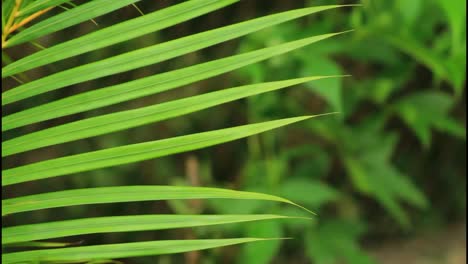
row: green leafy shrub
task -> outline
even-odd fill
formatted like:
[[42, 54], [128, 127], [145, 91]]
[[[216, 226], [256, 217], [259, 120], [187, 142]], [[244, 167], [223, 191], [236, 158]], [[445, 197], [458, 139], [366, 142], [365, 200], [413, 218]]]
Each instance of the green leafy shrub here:
[[[245, 165], [247, 177], [240, 186], [266, 192], [277, 191], [315, 209], [320, 216], [320, 220], [306, 225], [283, 223], [275, 229], [303, 238], [295, 244], [298, 248], [305, 244], [310, 260], [316, 263], [368, 263], [373, 261], [360, 247], [363, 237], [372, 243], [370, 237], [380, 242], [387, 236], [404, 233], [411, 234], [415, 225], [423, 228], [431, 222], [433, 228], [436, 221], [449, 221], [447, 206], [459, 212], [461, 219], [466, 209], [463, 200], [465, 167], [461, 164], [466, 146], [463, 108], [466, 103], [461, 96], [465, 93], [466, 27], [462, 18], [466, 16], [466, 2], [460, 1], [362, 1], [362, 8], [354, 8], [348, 12], [343, 9], [333, 10], [323, 17], [279, 25], [243, 39], [239, 50], [243, 52], [260, 48], [271, 43], [284, 43], [298, 37], [348, 26], [357, 30], [349, 38], [324, 42], [302, 49], [288, 57], [281, 57], [240, 69], [238, 79], [244, 81], [262, 82], [311, 74], [339, 75], [348, 72], [353, 78], [325, 79], [305, 84], [310, 90], [287, 91], [282, 94], [272, 93], [248, 99], [248, 112], [251, 121], [267, 120], [283, 115], [293, 115], [306, 111], [341, 111], [339, 118], [330, 118], [298, 126], [294, 135], [262, 135], [253, 137], [250, 141], [252, 153], [259, 153], [254, 163]], [[281, 168], [276, 180], [252, 181], [253, 175], [271, 175], [274, 165]], [[431, 198], [425, 192], [434, 182], [445, 183], [430, 191]], [[451, 144], [442, 159], [441, 146], [452, 140]], [[256, 244], [245, 245], [245, 251], [255, 251]], [[244, 259], [241, 263], [269, 263]], [[312, 4], [329, 3], [331, 1], [307, 1]], [[434, 133], [439, 138], [432, 149]], [[260, 205], [253, 213], [265, 212]], [[301, 254], [292, 249], [288, 254]], [[260, 190], [253, 186], [268, 186]], [[320, 143], [310, 147], [309, 142]], [[272, 260], [277, 251], [270, 254]]]

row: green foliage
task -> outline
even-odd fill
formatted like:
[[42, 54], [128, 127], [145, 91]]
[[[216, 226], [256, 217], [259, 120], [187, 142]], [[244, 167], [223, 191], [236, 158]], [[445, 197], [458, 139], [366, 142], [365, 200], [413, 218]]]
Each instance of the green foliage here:
[[[337, 8], [342, 1], [251, 1], [235, 4], [239, 0], [193, 0], [180, 3], [142, 15], [135, 11], [135, 18], [103, 21], [90, 32], [72, 39], [63, 31], [37, 39], [48, 31], [31, 31], [60, 17], [106, 1], [95, 0], [64, 10], [55, 9], [44, 14], [43, 22], [33, 23], [3, 39], [3, 77], [6, 84], [14, 77], [20, 84], [2, 94], [2, 104], [7, 110], [2, 119], [2, 130], [8, 139], [2, 142], [2, 155], [8, 163], [2, 175], [5, 193], [3, 214], [15, 224], [4, 225], [4, 252], [21, 251], [5, 254], [11, 262], [35, 259], [66, 262], [111, 263], [114, 258], [182, 252], [242, 243], [239, 247], [194, 253], [202, 264], [226, 262], [248, 264], [311, 262], [321, 264], [347, 263], [351, 264], [376, 263], [361, 242], [383, 241], [387, 236], [412, 235], [419, 229], [430, 228], [466, 211], [463, 156], [466, 145], [464, 116], [466, 71], [466, 2], [459, 0], [383, 0], [361, 1], [362, 6]], [[23, 1], [13, 24], [33, 14], [69, 1]], [[83, 14], [68, 24], [57, 25], [57, 29], [94, 18], [128, 4], [111, 2], [110, 7]], [[340, 113], [299, 123], [290, 128], [259, 134], [309, 117], [314, 113], [336, 112]], [[7, 27], [16, 1], [4, 0], [1, 28]], [[45, 43], [46, 48], [25, 56], [22, 51], [28, 41]], [[162, 263], [187, 263], [177, 255], [157, 258]], [[256, 18], [257, 14], [285, 8], [296, 9]], [[83, 245], [70, 241], [70, 235], [86, 239]], [[165, 201], [164, 206], [149, 206], [144, 201]], [[340, 36], [336, 32], [353, 27], [353, 33]], [[136, 263], [155, 263], [155, 259], [143, 258]], [[315, 217], [295, 203], [317, 212]], [[245, 137], [246, 141], [216, 145]], [[290, 240], [259, 240], [292, 236]], [[148, 6], [167, 6], [162, 1]], [[193, 186], [216, 186], [221, 188], [202, 188]], [[237, 24], [228, 25], [233, 16]]]
[[395, 103], [394, 106], [395, 112], [402, 118], [418, 137], [424, 146], [428, 147], [431, 141], [431, 129], [434, 129], [449, 133], [460, 138], [465, 139], [465, 129], [452, 118], [449, 115], [449, 111], [453, 106], [454, 102], [450, 96], [442, 92], [430, 91], [425, 92], [419, 92], [409, 95]]
[[[136, 231], [157, 230], [219, 224], [235, 223], [247, 221], [253, 221], [285, 218], [284, 216], [270, 215], [143, 215], [139, 216], [131, 216], [90, 218], [37, 224], [17, 226], [4, 229], [2, 244], [22, 243], [21, 242], [63, 237], [87, 234]], [[264, 236], [272, 236], [272, 233], [268, 233]]]
[[70, 262], [74, 263], [87, 262], [94, 260], [98, 261], [107, 259], [129, 257], [180, 253], [183, 252], [213, 248], [251, 242], [264, 241], [268, 239], [242, 238], [235, 239], [215, 239], [193, 240], [175, 240], [127, 243], [107, 245], [89, 246], [55, 249], [35, 250], [15, 253], [3, 254], [3, 262], [7, 264], [13, 263], [30, 262], [34, 260], [41, 262]]
[[[276, 16], [253, 20], [189, 36], [175, 40], [140, 49], [99, 61], [90, 63], [62, 71], [28, 83], [19, 86], [12, 90], [4, 92], [2, 96], [2, 105], [11, 103], [37, 95], [59, 89], [68, 86], [86, 81], [139, 68], [160, 62], [191, 52], [229, 40], [284, 21], [312, 13], [317, 11], [317, 9], [306, 10], [298, 14], [288, 14], [283, 18]], [[2, 77], [9, 77], [11, 73], [2, 71]], [[322, 39], [334, 35], [332, 34], [322, 36]], [[284, 48], [286, 51], [293, 48]], [[308, 44], [313, 42], [311, 38]]]
[[[336, 263], [338, 261], [345, 261], [348, 263], [374, 263], [372, 259], [361, 251], [357, 245], [358, 236], [364, 231], [362, 227], [354, 223], [332, 220], [322, 225], [308, 234], [307, 247], [307, 252], [312, 259], [318, 264]], [[340, 251], [340, 256], [335, 253]]]
[[[74, 25], [113, 11], [138, 1], [139, 0], [127, 0], [109, 3], [109, 0], [95, 0], [79, 6], [45, 20], [25, 29], [19, 34], [12, 37], [5, 43], [5, 47], [17, 45], [23, 43], [37, 39], [41, 37], [55, 32]], [[44, 6], [39, 5], [26, 10], [23, 14], [19, 11], [18, 18], [22, 15], [27, 14], [39, 6], [40, 10], [45, 9]], [[46, 5], [50, 5], [50, 3]]]
[[[237, 2], [237, 0], [193, 0], [96, 31], [48, 48], [36, 43], [37, 39], [137, 2], [133, 0], [123, 1], [96, 0], [77, 5], [67, 1], [5, 1], [7, 11], [2, 13], [2, 49], [29, 42], [42, 49], [31, 55], [22, 54], [22, 59], [12, 61], [4, 51], [2, 78], [14, 77], [20, 84], [2, 93], [2, 106], [14, 104], [21, 110], [2, 118], [2, 131], [13, 130], [11, 139], [2, 142], [2, 157], [128, 129], [187, 114], [235, 100], [333, 76], [317, 76], [243, 86], [134, 109], [105, 114], [60, 125], [18, 136], [13, 129], [162, 92], [198, 81], [294, 50], [339, 34], [335, 33], [304, 37], [279, 45], [241, 54], [110, 86], [58, 100], [54, 99], [32, 107], [26, 99], [92, 80], [148, 66], [314, 13], [343, 6], [335, 5], [297, 9], [250, 20], [130, 51], [107, 58], [85, 61], [71, 68], [58, 70], [35, 79], [22, 81], [13, 75], [26, 76], [24, 72], [166, 28]], [[257, 247], [247, 248], [244, 258], [267, 264], [279, 247], [283, 229], [277, 221], [246, 229], [246, 238], [222, 239], [182, 239], [81, 246], [71, 243], [36, 241], [41, 240], [89, 234], [157, 230], [195, 227], [252, 221], [294, 218], [281, 215], [247, 213], [243, 214], [205, 215], [200, 211], [193, 214], [168, 215], [164, 214], [113, 216], [51, 221], [47, 219], [42, 223], [3, 227], [2, 244], [6, 252], [3, 256], [3, 263], [52, 263], [108, 263], [111, 259], [185, 252], [258, 241]], [[292, 118], [280, 118], [270, 121], [140, 143], [74, 153], [30, 163], [20, 160], [20, 165], [12, 164], [2, 171], [2, 187], [83, 172], [92, 173], [98, 169], [133, 163], [207, 147], [250, 136], [314, 117], [298, 115]], [[215, 199], [273, 201], [289, 204], [311, 213], [308, 209], [279, 196], [225, 189], [181, 186], [141, 186], [125, 184], [121, 186], [86, 188], [47, 192], [31, 195], [20, 195], [2, 200], [2, 216], [56, 208], [126, 202]], [[52, 15], [47, 11], [66, 3], [72, 6]], [[262, 257], [255, 254], [258, 245], [267, 252]], [[44, 14], [45, 19], [32, 25], [27, 24]], [[20, 248], [19, 252], [8, 252], [12, 248]], [[52, 249], [29, 250], [28, 247]]]
[[319, 80], [326, 77], [311, 77], [285, 81], [243, 86], [206, 94], [147, 107], [115, 113], [87, 119], [40, 131], [23, 136], [4, 142], [2, 145], [3, 150], [2, 155], [5, 156], [33, 149], [71, 141], [92, 136], [96, 136], [133, 127], [160, 121], [181, 115], [221, 104], [227, 102], [250, 96], [291, 86], [314, 80]]
[[[108, 27], [104, 28], [80, 37], [60, 43], [14, 62], [3, 69], [2, 74], [7, 75], [10, 68], [10, 74], [15, 74], [15, 72], [26, 71], [44, 65], [101, 48], [137, 37], [169, 27], [181, 22], [217, 9], [236, 1], [234, 0], [226, 1], [207, 1], [201, 5], [199, 1], [190, 1], [181, 5], [177, 5], [136, 18]], [[10, 38], [7, 46], [15, 44]], [[176, 12], [177, 16], [173, 15]], [[138, 30], [133, 29], [138, 28]]]
[[2, 215], [45, 209], [67, 206], [105, 203], [110, 202], [122, 202], [177, 199], [252, 199], [267, 200], [287, 203], [299, 206], [288, 200], [278, 197], [266, 194], [243, 192], [231, 190], [226, 190], [214, 188], [171, 186], [121, 186], [117, 187], [105, 187], [78, 189], [40, 194], [2, 200]]
[[2, 186], [26, 182], [34, 180], [43, 179], [75, 173], [114, 166], [160, 157], [211, 146], [249, 136], [313, 117], [314, 116], [305, 116], [260, 123], [219, 130], [155, 141], [128, 145], [119, 147], [111, 148], [44, 161], [4, 170], [2, 174]]
[[[327, 142], [318, 148], [286, 146], [283, 140], [266, 135], [257, 136], [257, 142], [252, 142], [252, 154], [258, 154], [258, 159], [285, 163], [282, 176], [269, 190], [280, 190], [280, 194], [315, 209], [321, 217], [331, 217], [318, 223], [309, 223], [305, 228], [308, 232], [304, 237], [310, 259], [317, 263], [375, 263], [359, 248], [359, 239], [366, 235], [365, 229], [354, 233], [355, 226], [367, 226], [367, 209], [352, 197], [367, 197], [378, 202], [383, 209], [407, 232], [412, 226], [412, 222], [421, 221], [413, 216], [431, 209], [431, 203], [422, 190], [415, 185], [416, 176], [402, 166], [402, 160], [407, 160], [406, 165], [420, 159], [421, 152], [429, 153], [434, 131], [446, 133], [466, 144], [465, 125], [453, 116], [454, 107], [462, 102], [461, 96], [465, 91], [466, 27], [463, 21], [466, 17], [465, 4], [454, 1], [363, 1], [363, 8], [354, 8], [348, 16], [341, 10], [336, 10], [324, 19], [311, 19], [304, 23], [286, 24], [264, 30], [256, 35], [248, 36], [241, 44], [240, 50], [258, 49], [268, 43], [282, 43], [301, 36], [350, 24], [356, 30], [352, 37], [341, 40], [332, 39], [327, 42], [304, 48], [290, 57], [280, 58], [241, 69], [239, 78], [259, 82], [288, 78], [298, 73], [304, 76], [312, 74], [341, 74], [345, 69], [356, 68], [348, 71], [354, 78], [328, 79], [306, 84], [316, 97], [301, 92], [288, 94], [286, 103], [282, 103], [282, 96], [271, 94], [250, 99], [249, 108], [253, 121], [275, 117], [280, 112], [293, 114], [310, 109], [343, 112], [338, 117], [305, 124], [301, 131], [306, 135], [315, 135]], [[420, 142], [419, 149], [410, 154], [402, 153], [398, 144], [409, 140], [404, 130], [389, 129], [399, 120], [403, 122]], [[418, 76], [422, 67], [432, 71], [433, 82], [420, 82]], [[297, 102], [302, 97], [322, 99], [322, 104], [307, 101]], [[298, 156], [283, 155], [275, 151], [284, 148]], [[245, 180], [245, 188], [258, 186], [259, 182]], [[269, 175], [266, 168], [251, 173], [251, 175]], [[382, 230], [379, 224], [372, 222], [374, 230]], [[278, 69], [286, 65], [292, 70], [285, 72]], [[331, 187], [328, 177], [337, 176]], [[332, 173], [330, 173], [330, 160], [335, 160]], [[438, 33], [441, 27], [448, 27], [446, 31]], [[330, 215], [330, 207], [338, 211]], [[283, 231], [291, 225], [283, 224]]]

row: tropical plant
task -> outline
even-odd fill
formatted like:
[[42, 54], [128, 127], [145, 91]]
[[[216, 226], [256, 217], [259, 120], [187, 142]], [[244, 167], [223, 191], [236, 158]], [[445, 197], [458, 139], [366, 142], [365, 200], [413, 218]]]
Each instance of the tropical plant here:
[[[266, 94], [248, 99], [248, 115], [251, 122], [277, 118], [283, 115], [296, 115], [306, 111], [341, 111], [339, 118], [328, 118], [315, 122], [305, 122], [295, 126], [295, 135], [260, 134], [250, 137], [252, 158], [244, 164], [242, 175], [250, 176], [238, 184], [244, 189], [265, 192], [276, 190], [280, 194], [315, 210], [320, 216], [321, 221], [299, 222], [283, 222], [263, 228], [273, 232], [294, 236], [295, 248], [305, 246], [309, 259], [315, 263], [372, 263], [362, 246], [401, 236], [413, 235], [422, 230], [443, 228], [458, 215], [464, 221], [466, 187], [465, 180], [464, 152], [466, 148], [465, 102], [462, 95], [466, 92], [466, 25], [462, 18], [466, 16], [466, 1], [431, 0], [427, 1], [374, 0], [363, 2], [362, 8], [354, 8], [346, 15], [341, 15], [342, 9], [331, 10], [322, 17], [310, 17], [306, 23], [299, 21], [279, 25], [242, 39], [239, 49], [244, 52], [264, 47], [266, 43], [284, 43], [299, 37], [348, 26], [357, 30], [350, 37], [343, 39], [331, 39], [303, 49], [288, 56], [248, 66], [239, 70], [237, 78], [242, 81], [259, 82], [317, 74], [338, 75], [345, 71], [352, 74], [353, 78], [325, 79], [307, 83], [305, 89]], [[254, 261], [259, 254], [247, 254], [260, 251], [271, 258], [284, 255], [284, 247], [273, 247], [271, 241], [269, 250], [260, 250], [261, 246], [254, 243], [241, 246], [246, 256], [238, 263], [265, 264], [269, 261]], [[270, 211], [270, 207], [257, 206], [248, 208], [244, 213], [262, 213]], [[310, 0], [305, 2], [317, 4], [341, 3], [342, 1]], [[222, 206], [215, 206], [218, 212], [230, 211]], [[300, 255], [300, 251], [290, 250], [287, 255]], [[269, 175], [261, 180], [251, 175]], [[243, 233], [256, 234], [253, 227]], [[309, 142], [318, 142], [319, 144], [303, 146]], [[257, 222], [248, 224], [258, 227]]]
[[[38, 131], [21, 130], [26, 126], [108, 106], [170, 90], [234, 70], [311, 44], [341, 34], [334, 33], [308, 37], [293, 41], [150, 76], [61, 98], [50, 95], [70, 86], [148, 66], [314, 13], [340, 7], [333, 5], [299, 9], [266, 16], [134, 50], [95, 61], [86, 61], [68, 69], [62, 69], [58, 62], [102, 48], [112, 49], [113, 45], [161, 30], [238, 2], [238, 0], [191, 0], [101, 29], [45, 48], [36, 42], [40, 38], [134, 3], [139, 0], [93, 0], [77, 6], [65, 0], [4, 0], [2, 14], [2, 78], [14, 78], [19, 84], [2, 92], [2, 105], [8, 113], [2, 119], [2, 131], [7, 139], [2, 142], [2, 158], [37, 149], [125, 130], [183, 115], [239, 99], [321, 79], [336, 78], [340, 76], [315, 76], [241, 86], [134, 109], [102, 114], [98, 116], [70, 121]], [[49, 262], [72, 263], [80, 262], [99, 263], [119, 258], [175, 253], [271, 239], [251, 237], [222, 239], [172, 240], [81, 246], [68, 243], [48, 242], [42, 240], [87, 234], [154, 230], [290, 218], [283, 215], [260, 214], [224, 215], [145, 215], [107, 216], [2, 227], [3, 263], [38, 263]], [[2, 171], [2, 190], [13, 184], [36, 184], [35, 180], [41, 180], [141, 161], [211, 146], [256, 134], [311, 118], [316, 116], [299, 116], [159, 140], [100, 149], [84, 153], [70, 153], [64, 156], [31, 162], [21, 160], [5, 164], [7, 168]], [[143, 201], [197, 199], [263, 200], [287, 203], [305, 209], [289, 200], [273, 195], [204, 187], [131, 185], [74, 189], [4, 198], [2, 202], [2, 216], [67, 206]], [[40, 49], [17, 60], [8, 57], [8, 49], [24, 43], [31, 43]], [[58, 71], [31, 80], [26, 72], [47, 65], [57, 65]], [[32, 248], [57, 247], [50, 249], [28, 249]], [[62, 12], [57, 11], [58, 7], [64, 7]], [[40, 17], [47, 17], [33, 24]]]

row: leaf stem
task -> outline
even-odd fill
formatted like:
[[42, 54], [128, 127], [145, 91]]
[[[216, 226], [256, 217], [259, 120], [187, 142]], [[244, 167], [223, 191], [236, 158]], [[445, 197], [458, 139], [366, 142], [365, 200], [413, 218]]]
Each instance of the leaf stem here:
[[10, 29], [13, 23], [15, 18], [17, 17], [19, 8], [21, 5], [22, 0], [16, 0], [15, 5], [12, 10], [7, 22], [2, 33], [2, 48], [5, 47], [6, 43], [6, 39], [10, 31]]
[[51, 7], [44, 9], [37, 12], [27, 17], [18, 23], [17, 23], [12, 26], [11, 27], [7, 33], [8, 34], [12, 33], [13, 32], [19, 28], [30, 22], [36, 18], [47, 12], [53, 8], [54, 7]]

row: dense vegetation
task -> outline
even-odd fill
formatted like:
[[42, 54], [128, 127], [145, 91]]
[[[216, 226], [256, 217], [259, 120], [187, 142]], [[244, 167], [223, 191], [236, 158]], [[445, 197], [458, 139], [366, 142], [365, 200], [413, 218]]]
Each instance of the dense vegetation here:
[[[376, 263], [364, 248], [395, 237], [412, 237], [425, 230], [442, 229], [454, 221], [464, 221], [466, 186], [465, 140], [466, 2], [460, 0], [362, 1], [362, 6], [299, 9], [304, 7], [356, 3], [344, 1], [258, 1], [254, 0], [130, 1], [79, 1], [3, 0], [2, 136], [3, 173], [2, 180], [4, 226], [2, 245], [6, 251], [21, 251], [35, 247], [51, 247], [46, 255], [57, 254], [55, 260], [89, 261], [93, 256], [80, 257], [73, 250], [92, 245], [126, 243], [158, 240], [145, 252], [134, 256], [187, 251], [253, 241], [257, 238], [295, 238], [291, 240], [272, 240], [210, 250], [123, 260], [130, 263], [183, 263], [334, 263], [342, 259], [347, 263]], [[39, 251], [10, 254], [11, 261], [41, 257]], [[108, 187], [121, 186], [115, 189], [90, 189], [73, 193], [72, 189]], [[302, 208], [289, 204], [289, 200], [318, 213], [314, 216]], [[82, 231], [59, 232], [66, 224]], [[102, 259], [131, 256], [110, 254], [96, 257]], [[25, 18], [40, 13], [38, 17], [20, 27]], [[220, 189], [186, 189], [182, 186], [224, 188]], [[110, 250], [125, 248], [137, 252], [129, 243]], [[81, 222], [53, 222], [87, 217]], [[280, 129], [258, 134], [297, 121], [302, 121]], [[335, 37], [328, 33], [355, 30]], [[169, 246], [170, 251], [157, 251], [159, 245]], [[251, 21], [231, 28], [222, 28], [242, 21]], [[54, 195], [63, 201], [62, 205], [53, 204]], [[336, 113], [309, 119], [309, 115]], [[305, 217], [309, 219], [287, 219], [282, 216]], [[49, 192], [51, 197], [32, 195]], [[109, 195], [96, 205], [96, 197], [103, 197]], [[250, 193], [229, 192], [225, 189], [245, 191]], [[43, 201], [31, 206], [27, 204], [39, 199]], [[183, 136], [214, 130], [191, 137]], [[130, 219], [110, 216], [136, 216]], [[10, 22], [10, 14], [19, 13]]]

